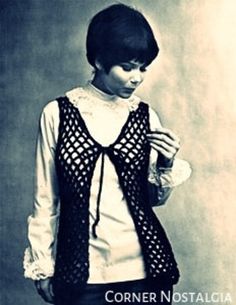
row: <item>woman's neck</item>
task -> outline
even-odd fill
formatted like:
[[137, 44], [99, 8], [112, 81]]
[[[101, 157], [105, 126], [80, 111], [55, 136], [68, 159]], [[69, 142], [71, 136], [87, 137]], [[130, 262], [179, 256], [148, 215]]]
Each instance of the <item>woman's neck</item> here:
[[105, 84], [102, 77], [101, 76], [99, 72], [95, 72], [94, 78], [92, 79], [91, 84], [99, 90], [105, 93], [106, 94], [113, 96], [114, 94], [110, 91], [109, 90]]
[[112, 102], [116, 102], [119, 98], [119, 97], [113, 94], [110, 94], [105, 92], [97, 86], [97, 84], [93, 82], [93, 79], [91, 82], [90, 80], [85, 88], [86, 89], [88, 93], [97, 98], [104, 101]]

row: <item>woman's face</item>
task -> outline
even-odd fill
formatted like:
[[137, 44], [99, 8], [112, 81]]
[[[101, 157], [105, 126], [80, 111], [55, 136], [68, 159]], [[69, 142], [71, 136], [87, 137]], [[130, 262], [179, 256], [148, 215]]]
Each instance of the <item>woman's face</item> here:
[[103, 91], [109, 94], [116, 95], [122, 98], [129, 98], [138, 86], [143, 82], [145, 75], [146, 68], [144, 64], [138, 62], [133, 60], [127, 62], [121, 63], [117, 65], [112, 66], [109, 72], [107, 74], [103, 68], [99, 69], [99, 70], [94, 79], [93, 84]]

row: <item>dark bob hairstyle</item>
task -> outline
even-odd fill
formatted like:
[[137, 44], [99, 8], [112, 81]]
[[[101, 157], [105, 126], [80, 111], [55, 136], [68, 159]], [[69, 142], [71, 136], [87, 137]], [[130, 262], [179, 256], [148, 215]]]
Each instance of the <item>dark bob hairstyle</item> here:
[[96, 69], [95, 60], [98, 60], [103, 66], [106, 72], [108, 73], [111, 67], [118, 64], [132, 60], [135, 60], [147, 66], [153, 61], [158, 54], [159, 49], [151, 28], [144, 16], [138, 11], [130, 7], [123, 4], [114, 4], [96, 14], [92, 19], [89, 25], [88, 29], [86, 45], [88, 62]]

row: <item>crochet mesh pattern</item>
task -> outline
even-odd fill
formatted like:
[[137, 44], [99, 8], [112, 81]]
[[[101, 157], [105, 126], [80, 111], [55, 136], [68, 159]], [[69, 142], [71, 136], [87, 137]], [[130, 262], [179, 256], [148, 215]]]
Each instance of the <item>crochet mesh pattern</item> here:
[[[87, 282], [89, 275], [88, 243], [89, 239], [89, 200], [92, 177], [96, 163], [100, 155], [107, 154], [114, 165], [138, 235], [143, 255], [147, 277], [171, 284], [178, 282], [179, 274], [170, 244], [167, 237], [148, 200], [148, 186], [147, 182], [150, 148], [146, 135], [149, 131], [149, 116], [148, 105], [141, 101], [136, 111], [130, 111], [128, 118], [115, 142], [106, 147], [102, 146], [91, 136], [78, 109], [65, 97], [58, 99], [60, 114], [59, 136], [56, 154], [56, 164], [60, 188], [61, 208], [59, 224], [56, 262], [54, 280], [58, 287], [68, 285], [82, 285]], [[97, 223], [99, 220], [99, 199], [97, 205]], [[100, 192], [102, 189], [102, 182], [103, 168], [101, 168], [101, 179]]]

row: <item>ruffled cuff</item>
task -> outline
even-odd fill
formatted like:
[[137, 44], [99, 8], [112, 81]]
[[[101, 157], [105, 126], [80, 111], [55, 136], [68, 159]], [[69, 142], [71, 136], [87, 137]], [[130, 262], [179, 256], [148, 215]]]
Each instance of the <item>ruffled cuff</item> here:
[[180, 159], [175, 158], [173, 165], [171, 168], [163, 168], [161, 167], [157, 168], [156, 163], [151, 164], [149, 171], [148, 181], [151, 183], [163, 188], [167, 187], [171, 188], [179, 185], [186, 181], [190, 176], [192, 171], [190, 165], [187, 161]]
[[52, 277], [54, 273], [54, 267], [55, 263], [53, 259], [51, 258], [46, 259], [34, 260], [32, 253], [31, 248], [27, 247], [25, 251], [24, 256], [23, 266], [24, 268], [24, 274], [25, 278], [29, 278], [33, 280], [36, 280], [45, 279], [49, 277]]

